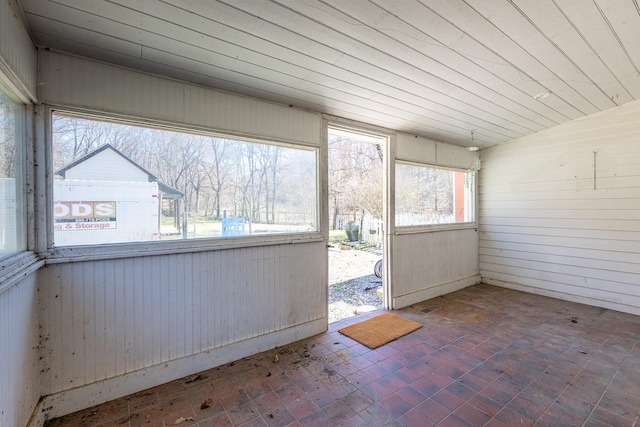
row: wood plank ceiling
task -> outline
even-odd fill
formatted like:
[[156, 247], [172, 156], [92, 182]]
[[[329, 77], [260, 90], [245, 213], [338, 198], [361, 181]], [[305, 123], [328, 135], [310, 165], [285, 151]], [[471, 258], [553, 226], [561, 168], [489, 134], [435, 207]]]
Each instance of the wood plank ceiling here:
[[[42, 47], [64, 51], [164, 75], [462, 145], [487, 147], [501, 143], [640, 98], [640, 6], [636, 0], [179, 0], [21, 0], [34, 42]], [[549, 93], [545, 99], [535, 99], [535, 95]]]

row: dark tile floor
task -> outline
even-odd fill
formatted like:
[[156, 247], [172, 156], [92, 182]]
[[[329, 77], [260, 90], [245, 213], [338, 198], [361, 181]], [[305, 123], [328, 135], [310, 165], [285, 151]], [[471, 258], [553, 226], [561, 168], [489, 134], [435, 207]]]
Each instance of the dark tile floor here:
[[521, 426], [635, 426], [638, 422], [640, 407], [640, 317], [486, 285], [479, 285], [394, 312], [426, 325], [411, 334], [373, 351], [338, 333], [340, 328], [380, 313], [374, 313], [332, 324], [327, 333], [253, 356], [49, 422], [48, 426], [231, 426]]

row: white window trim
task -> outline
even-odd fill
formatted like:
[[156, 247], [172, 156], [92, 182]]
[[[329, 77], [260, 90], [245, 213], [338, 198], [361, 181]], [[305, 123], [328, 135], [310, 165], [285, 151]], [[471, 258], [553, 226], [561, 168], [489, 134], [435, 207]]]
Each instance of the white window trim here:
[[[47, 171], [45, 197], [41, 197], [46, 205], [40, 209], [47, 214], [40, 221], [38, 235], [46, 244], [46, 249], [41, 247], [41, 252], [46, 258], [46, 264], [64, 263], [68, 262], [136, 257], [223, 250], [263, 246], [290, 244], [312, 243], [324, 241], [322, 230], [323, 221], [320, 206], [316, 209], [318, 230], [310, 232], [279, 233], [260, 235], [250, 235], [238, 237], [226, 237], [218, 236], [162, 241], [55, 247], [51, 244], [54, 240], [53, 220], [50, 214], [53, 210], [53, 179]], [[237, 138], [242, 141], [274, 145], [316, 152], [316, 169], [322, 165], [322, 146], [308, 142], [290, 141], [239, 133], [223, 132], [219, 130], [192, 126], [96, 111], [79, 108], [49, 104], [43, 107], [43, 121], [44, 155], [48, 171], [53, 170], [52, 145], [52, 118], [55, 111], [89, 119], [113, 121], [131, 125], [146, 126], [180, 132], [192, 132], [228, 138]], [[322, 205], [321, 196], [321, 173], [317, 169], [316, 174], [317, 205]]]
[[21, 250], [0, 260], [0, 294], [4, 293], [44, 265], [44, 261], [39, 258], [33, 251], [35, 247], [35, 216], [34, 205], [35, 193], [34, 188], [33, 125], [33, 114], [34, 110], [30, 98], [21, 91], [22, 86], [14, 84], [8, 76], [8, 68], [0, 60], [0, 89], [13, 101], [24, 105], [24, 121], [23, 138], [19, 143], [24, 144], [24, 166], [23, 173], [25, 197], [24, 216], [24, 223], [26, 235], [26, 250]]
[[3, 260], [0, 264], [0, 295], [20, 282], [24, 278], [35, 272], [37, 270], [44, 265], [44, 261], [39, 259], [32, 251], [25, 251], [11, 256]]
[[133, 243], [92, 245], [55, 248], [50, 250], [47, 259], [47, 264], [63, 263], [67, 262], [97, 260], [137, 257], [224, 250], [254, 247], [323, 242], [322, 233], [318, 232], [275, 235], [264, 235], [240, 237], [217, 237], [170, 241], [160, 241]]
[[476, 222], [466, 222], [464, 223], [441, 224], [423, 225], [401, 226], [396, 226], [394, 235], [404, 235], [428, 233], [446, 231], [456, 230], [473, 229], [479, 228]]

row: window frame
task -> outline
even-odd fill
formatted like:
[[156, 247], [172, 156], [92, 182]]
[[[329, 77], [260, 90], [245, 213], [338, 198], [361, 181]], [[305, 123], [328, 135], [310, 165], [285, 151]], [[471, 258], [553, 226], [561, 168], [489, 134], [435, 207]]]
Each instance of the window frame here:
[[5, 68], [0, 65], [0, 91], [16, 105], [20, 107], [22, 117], [20, 125], [20, 140], [15, 143], [20, 144], [21, 156], [16, 160], [22, 163], [19, 180], [20, 184], [20, 190], [25, 195], [22, 201], [21, 213], [23, 229], [24, 247], [0, 260], [0, 295], [40, 268], [45, 263], [34, 253], [36, 236], [35, 229], [34, 202], [35, 196], [34, 176], [33, 135], [33, 113], [34, 109], [28, 97], [22, 94], [7, 78], [4, 72]]
[[[321, 185], [320, 174], [322, 147], [312, 143], [279, 139], [223, 130], [166, 121], [162, 121], [87, 109], [47, 104], [44, 108], [44, 131], [46, 164], [49, 171], [46, 181], [46, 219], [42, 236], [46, 240], [47, 263], [124, 258], [133, 256], [146, 256], [221, 250], [240, 248], [316, 242], [323, 241], [321, 210]], [[172, 240], [116, 243], [56, 247], [52, 245], [54, 240], [53, 195], [53, 116], [56, 112], [85, 119], [112, 122], [128, 125], [150, 127], [163, 130], [235, 139], [243, 142], [265, 144], [315, 152], [316, 176], [316, 221], [317, 227], [316, 231], [249, 235], [232, 237], [228, 236], [214, 236]]]
[[[397, 184], [397, 165], [420, 167], [457, 172], [473, 173], [473, 186], [471, 190], [472, 199], [470, 204], [474, 220], [466, 222], [459, 222], [440, 224], [397, 225], [395, 213], [393, 216], [394, 235], [401, 235], [418, 234], [428, 232], [433, 232], [455, 230], [478, 229], [478, 215], [477, 208], [478, 204], [477, 195], [477, 170], [461, 168], [439, 165], [431, 163], [412, 161], [400, 160], [396, 159], [394, 165], [394, 206], [397, 199], [397, 192], [395, 187]], [[397, 205], [394, 211], [397, 214]]]

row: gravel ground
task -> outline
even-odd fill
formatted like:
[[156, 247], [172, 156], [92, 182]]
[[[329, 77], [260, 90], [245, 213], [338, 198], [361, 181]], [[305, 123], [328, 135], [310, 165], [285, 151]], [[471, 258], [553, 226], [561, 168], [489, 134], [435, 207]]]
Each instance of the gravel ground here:
[[358, 250], [341, 250], [334, 248], [329, 248], [329, 323], [356, 315], [355, 308], [361, 305], [370, 305], [376, 308], [382, 308], [382, 297], [378, 296], [376, 292], [378, 288], [382, 286], [382, 279], [376, 277], [373, 273], [374, 264], [383, 256], [379, 254]]

